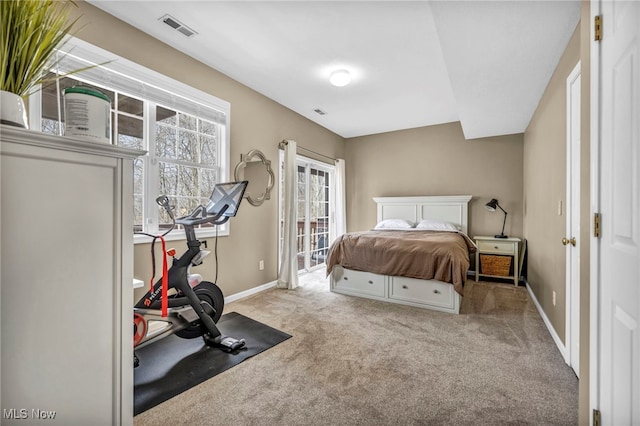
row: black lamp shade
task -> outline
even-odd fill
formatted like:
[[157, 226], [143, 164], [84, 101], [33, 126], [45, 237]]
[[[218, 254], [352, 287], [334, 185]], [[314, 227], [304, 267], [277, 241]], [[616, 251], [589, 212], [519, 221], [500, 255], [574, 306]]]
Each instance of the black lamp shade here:
[[491, 199], [485, 206], [489, 211], [494, 212], [496, 209], [498, 205], [498, 200], [496, 199]]

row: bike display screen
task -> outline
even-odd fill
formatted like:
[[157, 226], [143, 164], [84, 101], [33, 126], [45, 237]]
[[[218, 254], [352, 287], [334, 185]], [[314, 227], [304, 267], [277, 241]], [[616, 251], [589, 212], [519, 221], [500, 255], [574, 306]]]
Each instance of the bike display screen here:
[[[232, 217], [236, 215], [239, 206], [243, 198], [244, 193], [247, 187], [248, 181], [241, 181], [239, 182], [229, 182], [216, 184], [213, 190], [209, 201], [206, 206], [207, 213], [211, 215], [219, 215], [221, 211], [223, 211], [221, 216]], [[227, 206], [226, 210], [222, 210]]]

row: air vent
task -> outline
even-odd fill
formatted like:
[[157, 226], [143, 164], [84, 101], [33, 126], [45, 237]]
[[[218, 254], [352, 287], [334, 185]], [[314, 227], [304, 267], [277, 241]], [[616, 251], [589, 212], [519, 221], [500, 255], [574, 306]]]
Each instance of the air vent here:
[[166, 14], [159, 19], [160, 20], [175, 30], [181, 33], [187, 37], [199, 34], [193, 30], [179, 21], [175, 18], [170, 15]]
[[315, 111], [313, 112], [315, 112], [320, 115], [324, 115], [328, 114], [324, 111], [318, 108], [313, 110]]

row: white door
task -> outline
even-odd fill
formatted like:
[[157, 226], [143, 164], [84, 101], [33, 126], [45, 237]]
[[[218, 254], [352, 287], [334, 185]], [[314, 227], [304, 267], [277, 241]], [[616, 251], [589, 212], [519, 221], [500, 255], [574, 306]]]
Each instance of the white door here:
[[580, 246], [576, 238], [580, 235], [580, 120], [581, 94], [581, 70], [579, 62], [567, 79], [567, 174], [566, 217], [566, 238], [562, 240], [566, 247], [566, 319], [565, 342], [567, 353], [567, 362], [579, 378], [579, 352], [580, 344], [579, 340], [580, 320], [579, 310], [580, 306]]
[[640, 419], [640, 201], [640, 1], [592, 1], [593, 8], [602, 15], [603, 38], [599, 46], [592, 49], [592, 76], [599, 87], [592, 88], [591, 95], [596, 95], [595, 102], [599, 102], [599, 111], [592, 109], [592, 120], [597, 125], [592, 134], [596, 144], [592, 149], [594, 176], [594, 209], [602, 214], [601, 237], [593, 240], [594, 285], [592, 309], [596, 316], [592, 318], [592, 330], [596, 330], [592, 355], [596, 359], [591, 372], [595, 388], [592, 397], [593, 408], [600, 410], [602, 425], [640, 425]]

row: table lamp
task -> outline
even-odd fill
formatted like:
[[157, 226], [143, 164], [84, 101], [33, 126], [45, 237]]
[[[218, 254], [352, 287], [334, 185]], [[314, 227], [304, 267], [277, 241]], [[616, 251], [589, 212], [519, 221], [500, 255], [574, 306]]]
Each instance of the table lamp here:
[[498, 200], [494, 198], [489, 201], [485, 206], [489, 211], [494, 212], [496, 211], [496, 207], [503, 211], [504, 215], [504, 217], [502, 229], [501, 234], [493, 236], [496, 238], [508, 238], [508, 236], [504, 234], [504, 230], [506, 222], [507, 214], [507, 212], [499, 205]]

